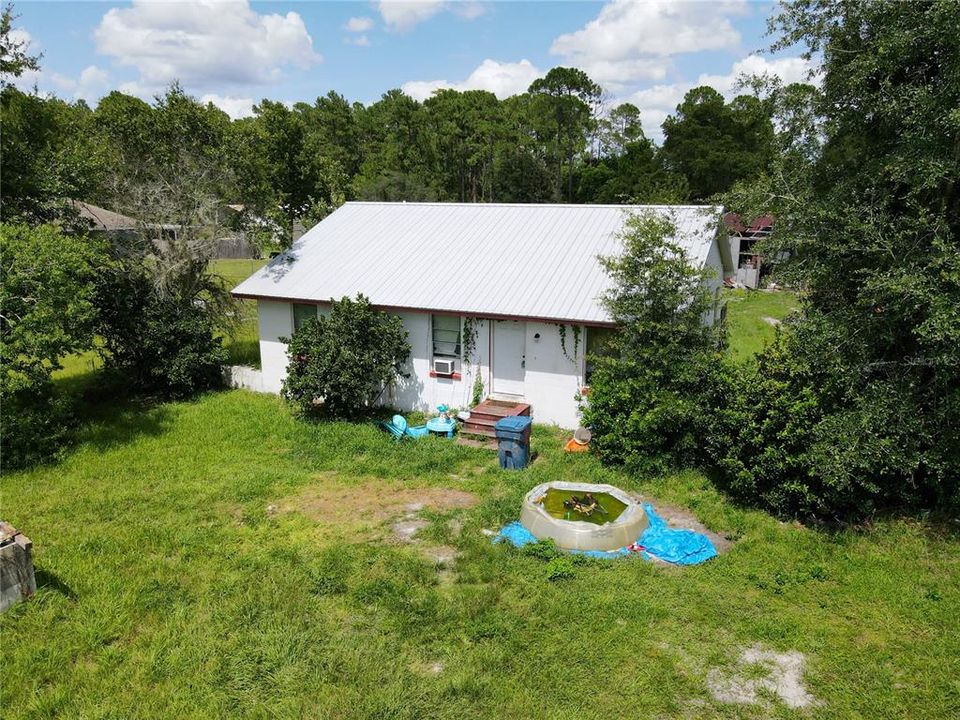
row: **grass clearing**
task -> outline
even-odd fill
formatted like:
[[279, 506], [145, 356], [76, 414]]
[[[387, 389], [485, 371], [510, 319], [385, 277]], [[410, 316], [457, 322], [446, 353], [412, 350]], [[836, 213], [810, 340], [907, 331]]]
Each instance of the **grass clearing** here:
[[[232, 335], [224, 339], [224, 344], [229, 354], [228, 362], [232, 365], [245, 365], [260, 367], [259, 335], [256, 302], [249, 300], [240, 300], [239, 305], [240, 316], [238, 326]], [[267, 260], [255, 259], [218, 259], [211, 262], [211, 271], [223, 277], [230, 290], [266, 264]]]
[[739, 361], [745, 361], [763, 349], [775, 336], [777, 322], [782, 320], [791, 312], [800, 308], [795, 293], [783, 290], [773, 291], [760, 290], [754, 291], [724, 289], [724, 297], [727, 303], [727, 324], [730, 338], [729, 351], [733, 358]]
[[[0, 616], [5, 662], [0, 698], [7, 718], [76, 717], [305, 717], [355, 718], [864, 717], [952, 717], [960, 710], [960, 639], [955, 631], [960, 605], [960, 541], [955, 530], [912, 519], [883, 520], [868, 529], [827, 534], [731, 505], [699, 472], [641, 479], [602, 467], [591, 457], [562, 454], [560, 433], [538, 425], [532, 436], [538, 460], [525, 472], [501, 472], [492, 453], [431, 438], [399, 445], [370, 424], [298, 423], [276, 397], [235, 391], [208, 394], [195, 401], [151, 406], [112, 400], [93, 406], [78, 446], [58, 465], [2, 476], [4, 516], [34, 540], [38, 596]], [[496, 545], [482, 532], [517, 517], [522, 494], [536, 483], [556, 479], [607, 482], [691, 509], [710, 528], [736, 540], [731, 551], [703, 565], [682, 569], [632, 561], [551, 560]], [[794, 711], [759, 684], [760, 704], [742, 705], [716, 700], [708, 677], [757, 679], [763, 668], [744, 667], [744, 651], [804, 654], [804, 686], [818, 704]], [[391, 527], [419, 496], [429, 500], [414, 516], [426, 523], [413, 543], [399, 542]], [[452, 563], [431, 555], [438, 547], [456, 550]], [[349, 522], [331, 521], [328, 514], [349, 513]]]

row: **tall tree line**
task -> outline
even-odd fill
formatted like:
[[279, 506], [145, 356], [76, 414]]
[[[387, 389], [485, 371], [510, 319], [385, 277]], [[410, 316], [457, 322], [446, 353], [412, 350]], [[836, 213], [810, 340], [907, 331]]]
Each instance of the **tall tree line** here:
[[[93, 110], [86, 103], [24, 93], [7, 84], [0, 93], [3, 168], [0, 195], [4, 217], [39, 222], [61, 216], [66, 199], [79, 199], [142, 218], [144, 197], [134, 190], [172, 178], [187, 166], [193, 182], [226, 204], [243, 205], [246, 230], [288, 239], [296, 222], [309, 227], [345, 200], [626, 203], [701, 201], [763, 171], [773, 152], [774, 133], [769, 108], [750, 96], [727, 102], [712, 88], [693, 89], [664, 126], [664, 145], [653, 144], [641, 127], [639, 109], [627, 103], [603, 110], [601, 88], [579, 69], [554, 68], [524, 93], [501, 100], [487, 91], [440, 90], [422, 103], [394, 88], [370, 105], [350, 101], [333, 91], [311, 103], [286, 104], [266, 99], [255, 106], [251, 117], [233, 120], [212, 104], [201, 104], [176, 83], [150, 103], [116, 91], [103, 98]], [[183, 218], [154, 218], [170, 223]]]

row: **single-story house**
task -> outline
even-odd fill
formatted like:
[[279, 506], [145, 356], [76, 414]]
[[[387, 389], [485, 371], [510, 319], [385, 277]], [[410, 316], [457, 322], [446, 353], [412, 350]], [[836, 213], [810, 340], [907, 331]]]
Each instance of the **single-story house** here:
[[707, 323], [719, 316], [719, 290], [725, 277], [734, 271], [727, 234], [722, 231], [721, 207], [369, 202], [348, 202], [317, 224], [284, 252], [233, 290], [235, 297], [257, 300], [263, 391], [279, 392], [289, 359], [281, 337], [288, 337], [304, 320], [328, 309], [331, 300], [363, 293], [374, 306], [402, 317], [412, 349], [408, 371], [411, 376], [393, 388], [383, 402], [403, 410], [429, 410], [440, 404], [463, 409], [470, 405], [478, 378], [484, 397], [528, 403], [536, 420], [570, 428], [578, 426], [578, 396], [589, 379], [585, 351], [599, 344], [614, 326], [599, 300], [612, 282], [597, 258], [621, 252], [618, 235], [630, 213], [651, 212], [671, 217], [677, 229], [676, 241], [685, 249], [693, 263], [716, 270], [710, 286], [718, 302]]

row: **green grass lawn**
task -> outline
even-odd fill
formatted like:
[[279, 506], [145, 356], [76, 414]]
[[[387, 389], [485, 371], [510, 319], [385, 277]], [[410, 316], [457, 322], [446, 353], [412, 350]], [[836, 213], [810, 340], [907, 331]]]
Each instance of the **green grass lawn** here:
[[790, 312], [799, 308], [799, 303], [794, 293], [787, 291], [764, 291], [724, 290], [724, 297], [727, 302], [727, 322], [729, 334], [729, 351], [736, 360], [746, 360], [761, 350], [775, 336], [776, 324], [770, 320], [782, 321]]
[[[259, 340], [256, 301], [242, 300], [238, 302], [240, 316], [238, 326], [230, 336], [223, 340], [229, 354], [229, 363], [233, 365], [247, 365], [260, 367]], [[267, 260], [251, 259], [221, 259], [213, 261], [211, 265], [213, 272], [222, 276], [231, 289], [264, 265]]]
[[[89, 405], [79, 444], [58, 465], [2, 475], [3, 516], [33, 539], [39, 588], [35, 598], [0, 615], [4, 662], [0, 698], [5, 718], [95, 718], [243, 717], [258, 718], [791, 718], [948, 718], [960, 711], [960, 543], [955, 532], [917, 519], [884, 520], [859, 530], [825, 533], [731, 505], [695, 471], [668, 477], [633, 477], [600, 467], [593, 458], [560, 453], [561, 435], [545, 427], [534, 428], [535, 464], [523, 472], [499, 471], [494, 454], [432, 438], [398, 445], [369, 424], [297, 422], [278, 398], [231, 390], [192, 401], [151, 406], [112, 400]], [[689, 508], [709, 527], [736, 540], [731, 551], [701, 566], [680, 569], [632, 560], [575, 562], [571, 579], [549, 580], [557, 564], [492, 542], [482, 531], [516, 518], [524, 491], [546, 479], [605, 481]], [[820, 704], [798, 712], [771, 698], [760, 705], [722, 704], [710, 692], [708, 678], [734, 672], [759, 673], [761, 668], [735, 666], [742, 649], [756, 646], [806, 655], [804, 683]], [[427, 504], [417, 515], [428, 523], [412, 545], [397, 541], [390, 525], [418, 500]], [[427, 555], [438, 549], [457, 557], [441, 567]]]

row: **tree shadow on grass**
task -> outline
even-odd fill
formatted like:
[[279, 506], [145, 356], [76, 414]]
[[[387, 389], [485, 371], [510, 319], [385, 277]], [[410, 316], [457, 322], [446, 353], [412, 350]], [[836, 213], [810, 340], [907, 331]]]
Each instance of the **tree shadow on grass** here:
[[733, 507], [742, 510], [763, 512], [783, 522], [798, 522], [807, 529], [815, 531], [827, 537], [836, 538], [851, 534], [865, 534], [871, 532], [879, 524], [887, 522], [904, 522], [915, 523], [928, 540], [954, 542], [960, 538], [960, 518], [946, 509], [931, 509], [909, 504], [879, 506], [867, 515], [852, 514], [844, 515], [780, 514], [758, 499], [750, 499], [732, 491], [719, 469], [707, 467], [699, 469]]
[[85, 421], [76, 434], [76, 443], [88, 443], [100, 451], [112, 449], [135, 441], [145, 436], [159, 436], [168, 430], [171, 423], [169, 410], [164, 406], [149, 400], [137, 398], [126, 398], [99, 407], [86, 413]]
[[34, 453], [33, 461], [15, 468], [27, 470], [33, 467], [58, 465], [77, 445], [88, 443], [100, 451], [132, 442], [143, 436], [156, 436], [166, 432], [170, 424], [170, 410], [163, 404], [164, 398], [137, 396], [129, 391], [128, 384], [119, 376], [101, 368], [66, 380], [56, 379], [54, 386], [61, 401], [54, 420], [58, 428], [65, 428], [52, 451]]
[[72, 601], [77, 599], [77, 595], [71, 587], [63, 581], [55, 574], [41, 568], [35, 568], [35, 579], [38, 592], [42, 590], [52, 591], [60, 594]]

